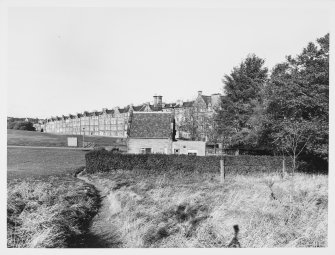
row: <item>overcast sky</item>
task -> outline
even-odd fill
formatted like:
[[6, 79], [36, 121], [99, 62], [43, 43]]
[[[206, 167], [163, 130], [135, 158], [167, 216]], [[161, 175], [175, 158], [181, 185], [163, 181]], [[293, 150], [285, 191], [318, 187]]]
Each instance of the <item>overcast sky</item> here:
[[266, 66], [271, 69], [275, 64], [284, 61], [286, 55], [298, 55], [308, 42], [313, 41], [329, 32], [329, 12], [325, 9], [297, 8], [234, 8], [117, 8], [99, 7], [95, 8], [63, 7], [11, 7], [8, 12], [8, 65], [7, 110], [8, 116], [45, 118], [58, 115], [109, 108], [152, 101], [153, 94], [162, 95], [164, 102], [173, 102], [179, 99], [194, 99], [200, 89], [206, 95], [222, 92], [223, 84], [221, 79], [243, 60], [251, 52], [266, 60]]

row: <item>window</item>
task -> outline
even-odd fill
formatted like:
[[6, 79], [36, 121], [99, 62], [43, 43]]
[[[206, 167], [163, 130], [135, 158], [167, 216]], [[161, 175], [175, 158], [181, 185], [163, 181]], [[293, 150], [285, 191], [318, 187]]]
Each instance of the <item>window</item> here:
[[192, 155], [196, 156], [197, 154], [197, 150], [188, 150], [188, 155]]
[[148, 154], [152, 153], [152, 148], [141, 148], [140, 152], [142, 153], [140, 154]]

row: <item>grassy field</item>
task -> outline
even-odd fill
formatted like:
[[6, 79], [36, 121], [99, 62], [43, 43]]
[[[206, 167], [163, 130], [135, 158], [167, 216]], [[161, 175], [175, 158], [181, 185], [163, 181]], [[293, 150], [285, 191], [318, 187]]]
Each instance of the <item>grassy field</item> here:
[[59, 174], [69, 173], [75, 169], [81, 166], [85, 166], [85, 155], [86, 151], [76, 150], [48, 149], [15, 148], [7, 148], [7, 173], [8, 179], [27, 177], [36, 176], [45, 176]]
[[[181, 173], [176, 175], [157, 175], [147, 174], [143, 172], [118, 171], [118, 172], [88, 175], [89, 180], [106, 193], [110, 204], [107, 208], [105, 214], [109, 216], [107, 221], [95, 222], [97, 234], [103, 232], [108, 236], [108, 232], [114, 238], [113, 242], [119, 247], [228, 247], [232, 246], [251, 247], [327, 247], [328, 183], [328, 177], [320, 175], [316, 176], [300, 174], [282, 179], [278, 176], [228, 176], [224, 184], [220, 184], [218, 174], [194, 174], [186, 176]], [[234, 227], [240, 230], [235, 233]]]
[[7, 247], [85, 247], [88, 239], [95, 240], [87, 233], [88, 229], [89, 223], [97, 211], [99, 206], [100, 200], [96, 189], [92, 186], [84, 183], [73, 176], [74, 172], [79, 167], [85, 165], [85, 152], [78, 150], [50, 149], [12, 148], [7, 148], [8, 157], [7, 188]]
[[43, 247], [47, 248], [76, 247], [85, 247], [88, 236], [88, 227], [89, 223], [98, 210], [99, 204], [99, 197], [96, 190], [91, 186], [84, 183], [73, 177], [67, 176], [56, 177], [51, 176], [41, 179], [31, 178], [24, 181], [10, 180], [7, 187], [7, 248], [36, 248]]
[[[62, 135], [52, 134], [39, 132], [8, 129], [7, 130], [7, 145], [24, 146], [30, 146], [53, 147], [67, 147], [67, 137], [77, 137], [79, 147], [82, 147], [83, 137], [82, 135]], [[93, 136], [85, 136], [85, 142], [93, 142], [99, 146], [116, 146], [122, 148], [126, 145], [120, 142], [118, 138], [109, 137]]]
[[[293, 177], [287, 175], [284, 179], [276, 175], [260, 175], [256, 176], [228, 175], [224, 184], [219, 183], [219, 174], [201, 174], [193, 173], [188, 175], [181, 173], [159, 175], [143, 171], [119, 171], [85, 176], [104, 194], [101, 198], [106, 205], [101, 207], [97, 217], [93, 217], [97, 211], [100, 203], [96, 189], [72, 176], [74, 170], [85, 165], [85, 152], [80, 150], [48, 149], [8, 148], [7, 213], [7, 231], [8, 247], [89, 247], [93, 247], [95, 242], [106, 247], [227, 247], [231, 246], [252, 247], [327, 247], [328, 187], [328, 177], [324, 175], [313, 175], [297, 174]], [[88, 232], [89, 221], [93, 225]]]

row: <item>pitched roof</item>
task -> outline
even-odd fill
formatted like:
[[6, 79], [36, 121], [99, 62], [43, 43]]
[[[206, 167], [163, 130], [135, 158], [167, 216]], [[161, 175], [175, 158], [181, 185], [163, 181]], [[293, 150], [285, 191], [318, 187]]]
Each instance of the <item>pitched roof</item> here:
[[189, 102], [183, 102], [183, 106], [181, 107], [192, 107], [194, 102], [195, 101], [191, 101]]
[[129, 131], [129, 137], [132, 138], [170, 138], [172, 135], [171, 122], [172, 124], [172, 117], [171, 113], [161, 112], [134, 112], [131, 118], [130, 126]]
[[163, 108], [174, 108], [176, 105], [176, 103], [169, 103], [165, 104]]
[[130, 107], [131, 106], [127, 106], [123, 108], [119, 108], [119, 112], [122, 113], [127, 113], [129, 111]]
[[157, 110], [154, 106], [149, 104], [150, 105], [148, 105], [150, 110], [153, 111], [157, 111]]
[[211, 104], [211, 96], [208, 96], [202, 95], [202, 97], [206, 104], [207, 107], [210, 102]]
[[137, 106], [133, 106], [133, 110], [137, 112], [138, 111], [143, 111], [143, 108], [146, 106], [144, 104]]

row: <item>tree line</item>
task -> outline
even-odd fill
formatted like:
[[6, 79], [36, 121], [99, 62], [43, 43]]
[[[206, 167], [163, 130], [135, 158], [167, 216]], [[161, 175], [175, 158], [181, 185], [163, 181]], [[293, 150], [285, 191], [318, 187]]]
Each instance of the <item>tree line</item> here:
[[225, 75], [222, 80], [224, 84], [224, 95], [220, 110], [216, 112], [214, 119], [216, 124], [215, 137], [224, 144], [225, 148], [235, 148], [242, 147], [252, 149], [264, 149], [269, 150], [278, 155], [291, 155], [296, 169], [297, 159], [312, 159], [316, 162], [328, 163], [329, 115], [329, 34], [316, 40], [316, 43], [311, 42], [295, 57], [287, 56], [285, 61], [278, 64], [270, 71], [264, 66], [265, 60], [253, 54], [248, 55], [239, 66], [234, 67], [230, 74]]
[[32, 131], [36, 131], [35, 127], [33, 125], [38, 122], [38, 119], [28, 119], [28, 121], [27, 122], [25, 118], [7, 118], [7, 129], [23, 130]]

